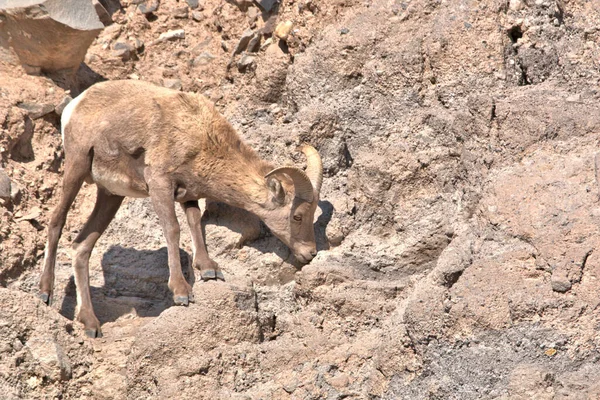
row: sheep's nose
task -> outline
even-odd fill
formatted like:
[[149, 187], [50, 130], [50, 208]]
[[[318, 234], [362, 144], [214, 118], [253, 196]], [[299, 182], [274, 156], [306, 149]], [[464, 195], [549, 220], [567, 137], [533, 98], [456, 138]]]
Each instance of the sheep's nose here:
[[316, 249], [312, 249], [310, 252], [310, 254], [313, 256], [311, 257], [315, 257], [317, 255], [317, 251]]

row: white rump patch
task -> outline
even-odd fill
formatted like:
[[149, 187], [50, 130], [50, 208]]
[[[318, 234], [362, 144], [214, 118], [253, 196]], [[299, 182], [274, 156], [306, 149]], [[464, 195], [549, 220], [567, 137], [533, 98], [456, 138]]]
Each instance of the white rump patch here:
[[64, 137], [65, 139], [64, 132], [66, 127], [70, 120], [75, 108], [78, 104], [84, 97], [87, 91], [84, 92], [71, 101], [64, 109], [61, 118], [61, 133], [63, 145], [64, 145]]

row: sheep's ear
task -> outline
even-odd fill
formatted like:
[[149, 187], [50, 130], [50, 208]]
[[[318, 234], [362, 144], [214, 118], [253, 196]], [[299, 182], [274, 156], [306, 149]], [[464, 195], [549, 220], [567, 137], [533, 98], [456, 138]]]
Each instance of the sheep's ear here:
[[271, 193], [273, 202], [282, 205], [285, 203], [285, 191], [279, 179], [274, 177], [270, 177], [267, 182], [269, 189]]

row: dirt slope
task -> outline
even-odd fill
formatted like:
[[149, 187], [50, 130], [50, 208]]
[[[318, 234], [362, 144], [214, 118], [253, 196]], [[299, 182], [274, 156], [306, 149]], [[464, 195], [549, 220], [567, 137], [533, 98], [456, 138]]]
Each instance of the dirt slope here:
[[[276, 163], [303, 163], [294, 150], [303, 141], [316, 146], [325, 161], [325, 177], [316, 227], [320, 254], [301, 269], [285, 247], [243, 212], [212, 204], [205, 215], [208, 251], [223, 268], [227, 283], [193, 281], [196, 302], [186, 308], [173, 306], [167, 287], [167, 253], [158, 222], [148, 200], [128, 199], [95, 249], [91, 262], [92, 297], [106, 337], [95, 340], [86, 339], [74, 317], [75, 295], [68, 247], [93, 207], [95, 187], [85, 185], [72, 210], [60, 244], [54, 305], [44, 308], [34, 295], [43, 258], [44, 230], [59, 189], [62, 153], [57, 107], [66, 91], [49, 78], [26, 76], [8, 52], [0, 51], [0, 163], [13, 185], [13, 197], [0, 205], [0, 342], [0, 388], [11, 398], [176, 399], [366, 399], [600, 399], [600, 277], [598, 185], [593, 167], [600, 133], [599, 0], [349, 1], [284, 0], [268, 13], [249, 1], [155, 1], [123, 0], [112, 21], [90, 48], [73, 95], [97, 79], [140, 79], [209, 96], [255, 150]], [[278, 23], [291, 20], [294, 28], [284, 42], [272, 34]], [[255, 49], [234, 54], [244, 36], [262, 39]], [[182, 217], [182, 260], [192, 246]], [[161, 34], [183, 28], [186, 37], [161, 40]], [[158, 9], [146, 15], [139, 10], [155, 3]]]

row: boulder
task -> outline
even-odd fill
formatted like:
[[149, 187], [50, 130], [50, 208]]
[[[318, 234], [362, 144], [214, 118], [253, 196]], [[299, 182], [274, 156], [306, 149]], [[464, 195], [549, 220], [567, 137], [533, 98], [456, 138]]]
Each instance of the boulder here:
[[12, 48], [28, 73], [68, 70], [76, 71], [83, 60], [89, 46], [104, 26], [98, 16], [92, 2], [73, 0], [7, 0], [0, 5], [0, 45]]

